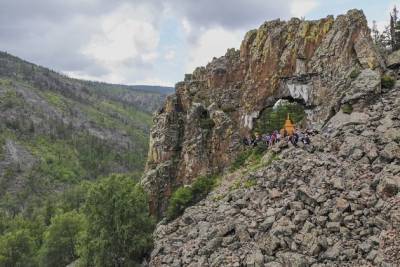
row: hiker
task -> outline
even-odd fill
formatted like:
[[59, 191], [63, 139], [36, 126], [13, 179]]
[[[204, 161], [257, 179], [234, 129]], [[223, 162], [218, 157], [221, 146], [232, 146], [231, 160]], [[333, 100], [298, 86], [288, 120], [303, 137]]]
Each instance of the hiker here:
[[296, 131], [296, 133], [298, 136], [298, 140], [301, 142], [303, 142], [304, 137], [305, 139], [305, 134], [301, 131]]
[[303, 139], [303, 143], [306, 145], [309, 145], [311, 142], [309, 137], [308, 134], [306, 134]]
[[260, 134], [258, 132], [257, 134], [256, 132], [254, 141], [253, 145], [256, 146], [263, 141], [262, 140], [262, 139]]
[[281, 140], [281, 135], [277, 130], [276, 132], [276, 142], [280, 142]]
[[289, 139], [293, 146], [297, 147], [298, 137], [297, 133], [295, 131], [289, 138]]
[[246, 137], [243, 137], [242, 143], [246, 146], [250, 146], [251, 141], [250, 141], [248, 137], [244, 136]]
[[274, 133], [272, 133], [270, 141], [270, 146], [274, 145], [276, 141], [276, 134]]

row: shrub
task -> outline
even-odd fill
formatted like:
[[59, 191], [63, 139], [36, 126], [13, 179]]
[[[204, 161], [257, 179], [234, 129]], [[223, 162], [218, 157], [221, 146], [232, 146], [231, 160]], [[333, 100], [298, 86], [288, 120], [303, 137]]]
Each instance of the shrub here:
[[196, 179], [194, 183], [190, 186], [183, 186], [178, 188], [172, 195], [170, 199], [166, 214], [167, 220], [172, 220], [182, 214], [186, 208], [196, 203], [208, 195], [212, 190], [218, 183], [218, 176], [213, 176], [210, 175], [206, 176], [202, 176]]
[[168, 220], [172, 220], [178, 216], [183, 213], [183, 212], [186, 208], [187, 207], [191, 205], [193, 197], [193, 193], [191, 188], [189, 187], [180, 187], [173, 193], [169, 201], [169, 204], [167, 209], [167, 213], [166, 215]]
[[210, 176], [203, 176], [199, 178], [193, 183], [191, 187], [193, 195], [194, 201], [198, 201], [205, 197], [208, 193], [212, 191], [212, 189], [216, 186], [217, 182], [217, 178], [216, 176], [212, 176], [208, 175]]
[[353, 108], [351, 104], [346, 103], [346, 104], [343, 105], [342, 108], [341, 107], [343, 113], [347, 114], [351, 114], [353, 110]]
[[262, 155], [267, 151], [268, 147], [265, 142], [261, 142], [263, 143], [258, 143], [256, 147], [254, 149], [254, 154], [257, 155]]
[[388, 89], [393, 88], [394, 84], [395, 86], [395, 82], [394, 78], [388, 75], [383, 75], [381, 79], [381, 83], [383, 88], [387, 88]]
[[238, 169], [243, 166], [248, 158], [249, 158], [253, 151], [249, 149], [244, 151], [240, 152], [234, 161], [231, 165], [230, 170], [233, 171], [237, 170]]
[[361, 72], [360, 70], [356, 69], [352, 70], [352, 71], [349, 76], [351, 79], [356, 79], [358, 77]]

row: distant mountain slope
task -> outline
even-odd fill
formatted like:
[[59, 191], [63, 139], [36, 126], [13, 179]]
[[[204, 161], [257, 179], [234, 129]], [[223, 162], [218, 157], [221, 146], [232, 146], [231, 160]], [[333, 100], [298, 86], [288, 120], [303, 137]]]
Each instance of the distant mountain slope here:
[[[148, 136], [152, 112], [160, 106], [166, 95], [150, 90], [139, 89], [135, 87], [84, 81], [72, 79], [45, 68], [27, 62], [6, 53], [0, 53], [0, 206], [17, 211], [24, 208], [32, 199], [39, 199], [51, 192], [59, 191], [84, 179], [92, 179], [112, 173], [139, 173], [143, 169], [148, 147]], [[153, 87], [158, 90], [162, 91], [162, 87]]]
[[87, 81], [83, 81], [77, 80], [80, 82], [86, 87], [91, 90], [95, 93], [114, 100], [127, 104], [131, 104], [146, 112], [152, 112], [161, 106], [161, 104], [165, 98], [166, 95], [174, 93], [174, 88], [170, 87], [153, 86], [137, 85], [128, 85], [110, 84], [99, 82]]

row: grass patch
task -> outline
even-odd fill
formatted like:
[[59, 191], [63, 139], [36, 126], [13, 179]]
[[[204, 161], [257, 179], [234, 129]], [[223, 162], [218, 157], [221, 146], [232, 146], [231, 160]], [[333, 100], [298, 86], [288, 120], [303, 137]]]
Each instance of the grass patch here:
[[9, 90], [5, 92], [5, 94], [0, 97], [0, 104], [1, 110], [5, 110], [15, 108], [19, 108], [24, 106], [25, 102], [25, 100], [21, 94], [14, 90]]
[[256, 181], [254, 180], [247, 180], [243, 183], [243, 187], [247, 189], [256, 185]]
[[353, 108], [351, 104], [345, 103], [347, 104], [342, 105], [342, 107], [341, 108], [343, 113], [347, 114], [351, 114], [353, 112]]
[[67, 110], [68, 106], [67, 102], [66, 101], [63, 96], [60, 95], [50, 91], [46, 91], [42, 93], [42, 94], [45, 99], [49, 104], [62, 111], [63, 111]]
[[1, 78], [0, 79], [0, 86], [5, 86], [3, 87], [11, 88], [13, 84], [13, 81], [9, 79]]
[[170, 199], [166, 214], [166, 218], [169, 220], [173, 220], [183, 213], [186, 208], [193, 205], [201, 200], [205, 197], [218, 185], [220, 180], [218, 176], [213, 176], [209, 175], [207, 176], [202, 176], [196, 179], [196, 180], [192, 185], [179, 187], [172, 195]]
[[381, 79], [381, 84], [383, 88], [390, 89], [394, 87], [395, 83], [395, 79], [392, 77], [388, 75], [383, 75]]
[[261, 160], [262, 156], [267, 150], [267, 146], [264, 144], [260, 144], [256, 146], [257, 147], [247, 149], [239, 153], [238, 155], [232, 164], [231, 163], [230, 171], [234, 171], [242, 167], [247, 163]]

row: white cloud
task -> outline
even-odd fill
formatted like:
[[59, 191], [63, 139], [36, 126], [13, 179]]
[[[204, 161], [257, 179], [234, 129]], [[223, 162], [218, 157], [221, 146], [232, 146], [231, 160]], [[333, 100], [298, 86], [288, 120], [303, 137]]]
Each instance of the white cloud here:
[[318, 1], [314, 0], [293, 0], [290, 4], [290, 11], [291, 15], [295, 17], [300, 17], [298, 18], [305, 16], [319, 5]]
[[240, 31], [226, 30], [220, 27], [217, 27], [204, 31], [198, 38], [197, 42], [193, 44], [189, 50], [188, 61], [186, 67], [186, 72], [192, 72], [196, 67], [205, 65], [214, 57], [221, 56], [225, 54], [228, 48], [239, 48], [244, 32]]
[[123, 5], [104, 17], [100, 18], [100, 32], [95, 34], [91, 37], [90, 42], [80, 51], [85, 55], [90, 57], [108, 70], [108, 74], [99, 78], [103, 80], [106, 79], [112, 82], [127, 82], [130, 76], [122, 76], [123, 73], [127, 74], [134, 70], [135, 64], [138, 68], [144, 65], [153, 63], [158, 57], [157, 49], [159, 42], [159, 32], [151, 18], [150, 10], [145, 7], [133, 7], [129, 5]]

